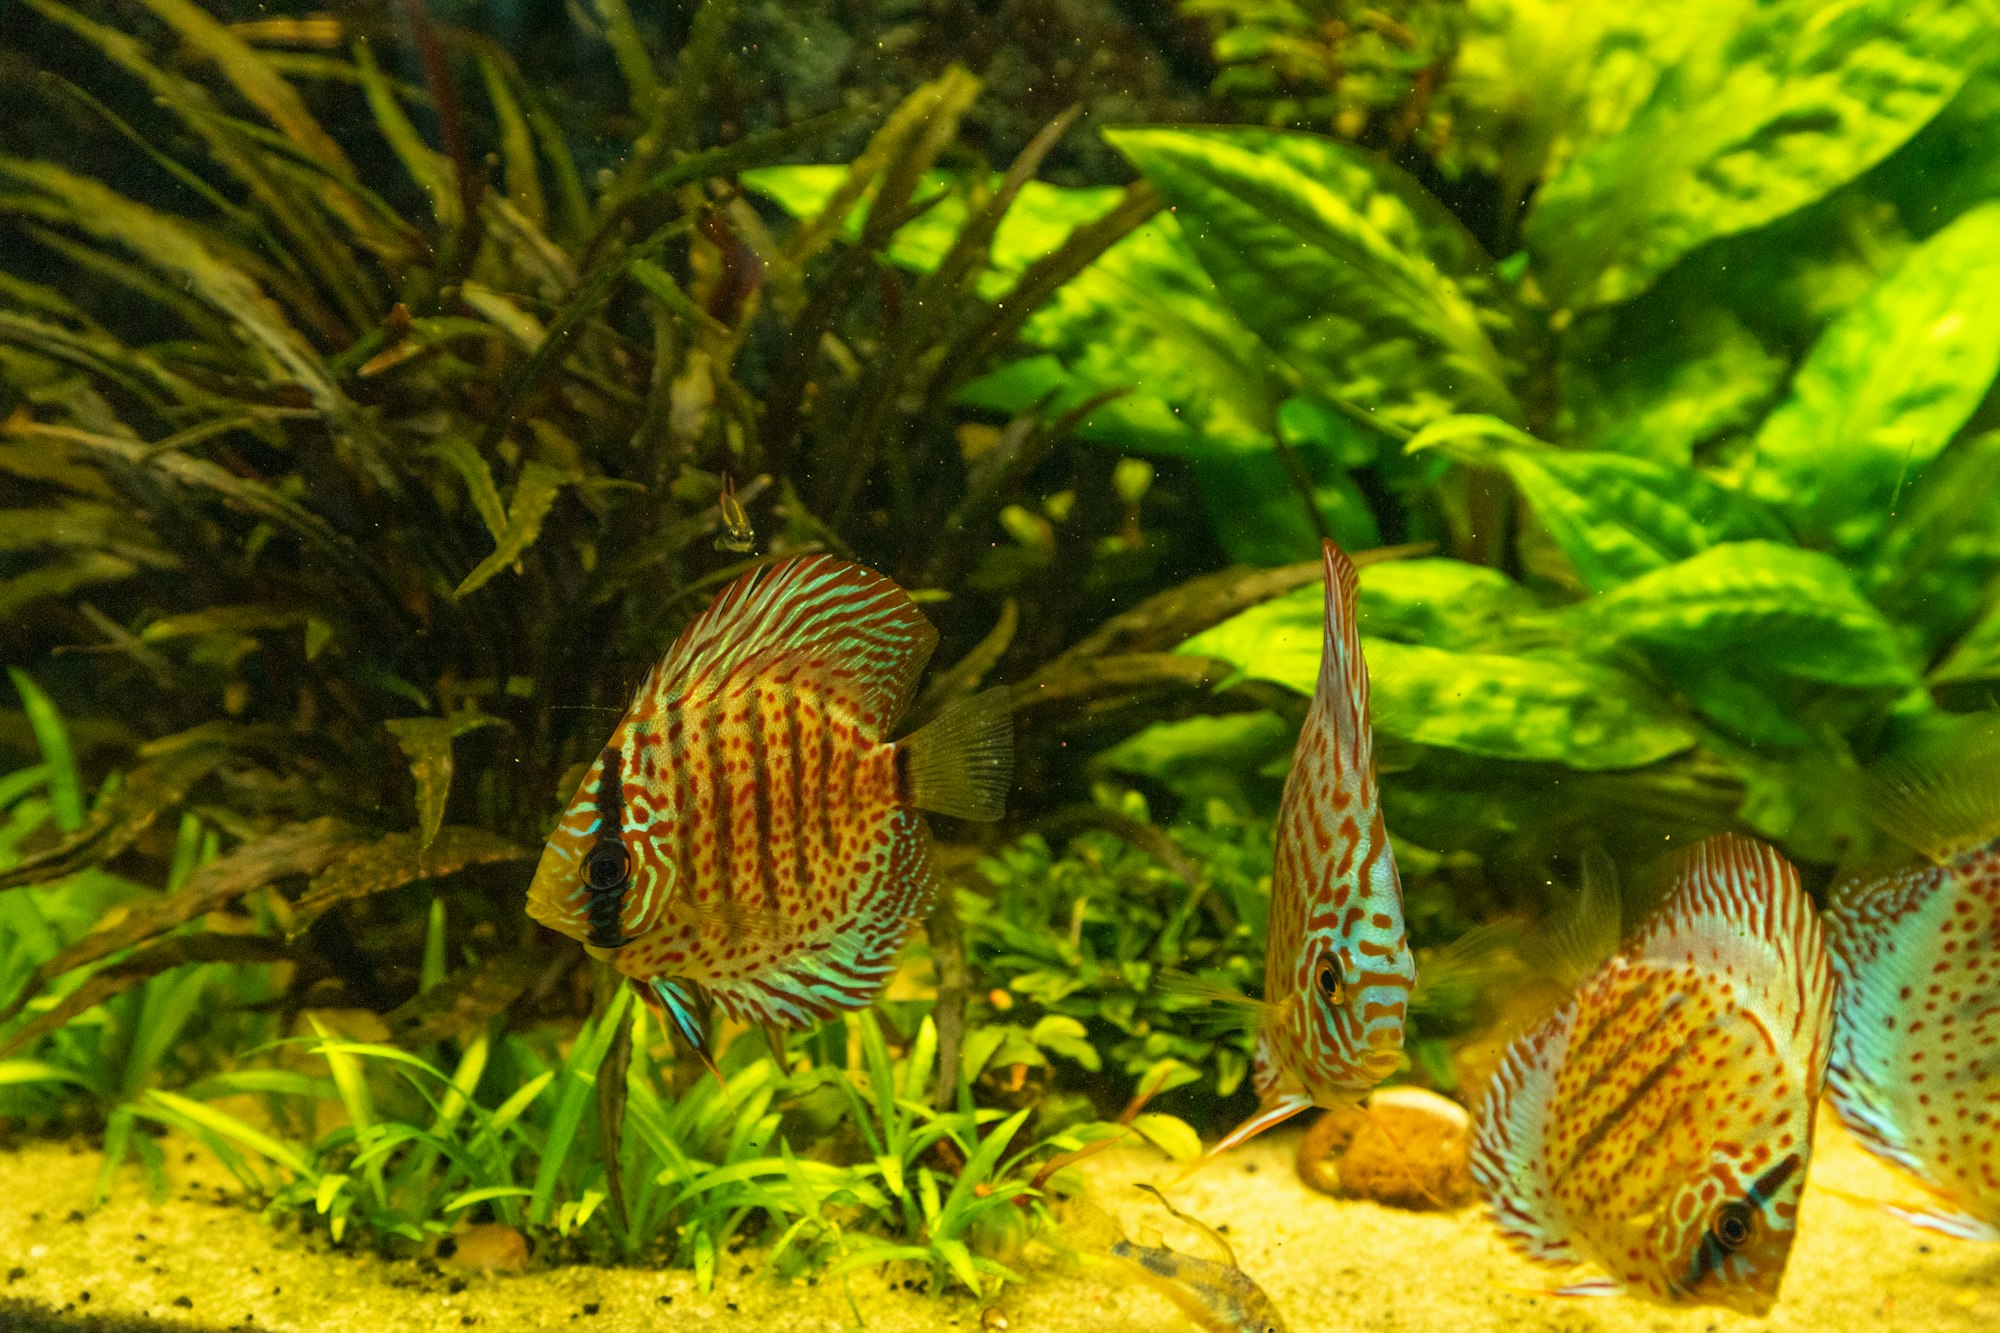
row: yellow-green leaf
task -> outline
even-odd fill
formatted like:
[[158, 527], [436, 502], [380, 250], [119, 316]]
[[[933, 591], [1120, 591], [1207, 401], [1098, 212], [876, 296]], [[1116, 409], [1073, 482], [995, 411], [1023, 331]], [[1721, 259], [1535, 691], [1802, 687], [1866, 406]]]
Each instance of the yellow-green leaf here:
[[498, 538], [496, 550], [470, 572], [454, 593], [454, 598], [463, 598], [482, 586], [503, 569], [516, 562], [538, 537], [541, 525], [567, 478], [563, 473], [542, 463], [530, 461], [523, 468], [509, 505], [505, 530]]

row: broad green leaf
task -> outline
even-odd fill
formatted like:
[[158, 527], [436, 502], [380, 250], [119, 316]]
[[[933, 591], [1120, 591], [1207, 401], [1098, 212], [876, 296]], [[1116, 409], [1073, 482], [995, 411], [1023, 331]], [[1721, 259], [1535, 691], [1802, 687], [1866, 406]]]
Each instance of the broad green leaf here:
[[1917, 678], [1891, 625], [1860, 594], [1846, 569], [1826, 555], [1765, 541], [1724, 543], [1566, 610], [1562, 615], [1586, 631], [1622, 642], [1730, 661], [1744, 669], [1851, 687], [1914, 686]]
[[1712, 287], [1693, 293], [1695, 300], [1675, 304], [1681, 284], [1664, 284], [1644, 297], [1580, 319], [1563, 344], [1562, 429], [1565, 436], [1585, 448], [1629, 455], [1668, 465], [1689, 465], [1696, 449], [1728, 433], [1750, 427], [1782, 386], [1789, 365], [1728, 308], [1711, 303]]
[[1761, 0], [1696, 27], [1687, 46], [1620, 132], [1580, 152], [1540, 190], [1524, 230], [1542, 283], [1559, 306], [1583, 308], [1619, 302], [1641, 292], [1680, 257], [1706, 241], [1755, 228], [1820, 198], [1882, 160], [1932, 118], [1991, 49], [2000, 14], [1987, 0], [1858, 0], [1832, 7], [1823, 0]]
[[[1520, 635], [1522, 622], [1539, 614], [1540, 607], [1527, 590], [1503, 573], [1487, 567], [1450, 559], [1419, 559], [1371, 564], [1360, 571], [1359, 623], [1364, 634], [1377, 638], [1455, 650], [1505, 650]], [[1315, 603], [1323, 598], [1323, 585], [1307, 589]]]
[[442, 826], [452, 777], [452, 742], [455, 735], [452, 720], [444, 718], [409, 718], [391, 720], [385, 723], [407, 758], [415, 786], [421, 851], [428, 851]]
[[1876, 289], [1827, 328], [1793, 379], [1791, 395], [1770, 417], [1756, 439], [1746, 487], [1784, 516], [1804, 541], [1854, 554], [1876, 539], [1907, 487], [1937, 455], [1983, 399], [2000, 365], [2000, 323], [1991, 316], [2000, 300], [2000, 203], [1974, 209], [1916, 249]]
[[1642, 683], [1611, 667], [1556, 654], [1529, 656], [1455, 652], [1365, 638], [1376, 732], [1426, 745], [1499, 759], [1557, 762], [1579, 770], [1622, 769], [1651, 764], [1694, 746], [1697, 734]]
[[1601, 592], [1727, 541], [1785, 538], [1784, 528], [1751, 501], [1684, 467], [1609, 453], [1507, 447], [1497, 457], [1536, 516], [1591, 590]]
[[1447, 410], [1490, 412], [1513, 421], [1521, 417], [1491, 333], [1506, 326], [1505, 316], [1479, 302], [1499, 298], [1484, 255], [1448, 214], [1393, 167], [1320, 136], [1250, 129], [1166, 130], [1107, 131], [1106, 137], [1170, 200], [1184, 234], [1230, 310], [1282, 360], [1305, 389], [1334, 396], [1410, 430]]
[[1155, 780], [1196, 809], [1213, 797], [1243, 808], [1262, 808], [1275, 802], [1277, 787], [1256, 777], [1268, 764], [1288, 758], [1297, 730], [1274, 712], [1258, 711], [1154, 723], [1097, 756], [1094, 762], [1111, 770]]
[[1195, 1130], [1183, 1120], [1174, 1116], [1156, 1113], [1144, 1113], [1132, 1118], [1131, 1128], [1176, 1161], [1191, 1161], [1201, 1155], [1201, 1141]]
[[[1695, 733], [1641, 683], [1611, 667], [1554, 653], [1532, 656], [1450, 651], [1364, 636], [1363, 649], [1369, 672], [1376, 733], [1494, 758], [1559, 762], [1578, 769], [1617, 769], [1652, 763], [1694, 745]], [[1268, 680], [1309, 696], [1316, 684], [1322, 638], [1320, 589], [1307, 589], [1270, 601], [1190, 639], [1180, 650], [1225, 659], [1253, 678]]]
[[2000, 600], [1994, 600], [1984, 615], [1958, 643], [1949, 656], [1930, 675], [1931, 683], [1938, 683], [2000, 680]]
[[1862, 577], [1871, 599], [1920, 643], [1920, 655], [1929, 660], [1967, 630], [2000, 572], [2000, 518], [1996, 518], [1995, 496], [2000, 496], [2000, 431], [1990, 431], [1952, 444], [1911, 488], [1890, 520]]
[[1324, 598], [1323, 585], [1312, 585], [1270, 600], [1197, 634], [1178, 647], [1178, 652], [1227, 660], [1251, 678], [1272, 681], [1309, 696], [1315, 690], [1323, 640]]
[[539, 535], [541, 525], [567, 479], [566, 474], [538, 461], [531, 460], [523, 466], [508, 507], [506, 530], [497, 538], [496, 549], [469, 573], [454, 592], [454, 598], [463, 598], [482, 586], [502, 570], [518, 561]]

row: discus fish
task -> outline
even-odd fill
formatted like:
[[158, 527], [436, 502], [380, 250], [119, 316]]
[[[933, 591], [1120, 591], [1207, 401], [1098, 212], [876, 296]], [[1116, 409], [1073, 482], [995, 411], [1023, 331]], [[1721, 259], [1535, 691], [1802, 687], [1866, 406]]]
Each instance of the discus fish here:
[[1266, 975], [1254, 1069], [1261, 1110], [1215, 1146], [1218, 1154], [1308, 1108], [1353, 1104], [1398, 1067], [1415, 966], [1404, 928], [1401, 884], [1384, 824], [1373, 762], [1368, 680], [1357, 624], [1358, 579], [1353, 564], [1333, 542], [1326, 541], [1323, 651], [1314, 698], [1294, 753], [1279, 813], [1267, 944]]
[[751, 554], [756, 548], [755, 533], [736, 491], [732, 477], [724, 473], [718, 507], [722, 530], [714, 542], [715, 549], [738, 554]]
[[1099, 1214], [1093, 1221], [1116, 1237], [1104, 1252], [1109, 1259], [1100, 1259], [1162, 1294], [1200, 1327], [1212, 1333], [1287, 1333], [1286, 1324], [1269, 1296], [1240, 1267], [1228, 1242], [1216, 1230], [1178, 1210], [1158, 1191], [1142, 1184], [1171, 1215], [1199, 1231], [1223, 1255], [1223, 1262], [1202, 1259], [1159, 1245], [1135, 1244], [1116, 1229], [1116, 1224]]
[[1942, 1197], [1938, 1208], [1888, 1210], [1919, 1225], [1969, 1239], [2000, 1240], [2000, 839], [1933, 838], [1940, 815], [1974, 837], [1992, 835], [1994, 785], [1989, 771], [1969, 783], [1902, 782], [1901, 793], [1926, 809], [1904, 811], [1933, 826], [1910, 833], [1911, 821], [1885, 820], [1932, 861], [1836, 888], [1828, 915], [1828, 942], [1840, 987], [1828, 1082], [1830, 1099], [1841, 1120], [1868, 1150], [1914, 1173]]
[[1833, 983], [1817, 915], [1789, 863], [1763, 843], [1725, 834], [1696, 847], [1663, 907], [1548, 1020], [1512, 1044], [1478, 1112], [1471, 1170], [1502, 1233], [1531, 1257], [1554, 1263], [1592, 1263], [1608, 1275], [1568, 1285], [1561, 1294], [1636, 1293], [1664, 1303], [1719, 1305], [1758, 1316], [1770, 1311], [1788, 1259], [1812, 1145], [1813, 1113], [1826, 1068]]
[[986, 821], [999, 817], [1011, 771], [1011, 716], [1004, 688], [969, 699], [902, 741], [886, 741], [936, 643], [936, 633], [902, 590], [878, 573], [826, 556], [808, 556], [765, 566], [730, 583], [649, 674], [551, 834], [529, 890], [527, 912], [632, 978], [641, 996], [706, 1060], [700, 1001], [704, 995], [731, 1018], [775, 1029], [802, 1027], [869, 1003], [889, 977], [906, 934], [936, 887], [929, 835], [918, 808]]

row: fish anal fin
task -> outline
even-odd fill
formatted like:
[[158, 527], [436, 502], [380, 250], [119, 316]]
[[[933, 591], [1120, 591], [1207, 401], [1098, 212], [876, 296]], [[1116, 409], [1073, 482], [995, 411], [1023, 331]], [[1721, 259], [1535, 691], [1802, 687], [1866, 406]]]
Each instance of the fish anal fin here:
[[2000, 1225], [1953, 1210], [1937, 1208], [1921, 1208], [1913, 1209], [1885, 1203], [1881, 1205], [1884, 1211], [1914, 1226], [1971, 1241], [1990, 1242], [2000, 1241]]
[[1002, 817], [1013, 768], [1013, 736], [1011, 699], [1006, 687], [997, 687], [960, 702], [898, 744], [907, 761], [909, 803], [926, 810], [971, 820], [992, 821]]
[[1536, 1028], [1512, 1042], [1491, 1080], [1476, 1115], [1469, 1168], [1496, 1225], [1509, 1240], [1531, 1257], [1553, 1262], [1574, 1262], [1581, 1257], [1571, 1244], [1568, 1220], [1557, 1198], [1549, 1166], [1549, 1123], [1557, 1081], [1577, 1018], [1577, 1001], [1572, 999]]
[[850, 703], [864, 733], [879, 740], [900, 715], [937, 642], [936, 632], [902, 588], [876, 572], [826, 555], [815, 555], [778, 562], [748, 573], [726, 587], [706, 611], [684, 630], [650, 683], [661, 704], [689, 693], [784, 670], [805, 674]]

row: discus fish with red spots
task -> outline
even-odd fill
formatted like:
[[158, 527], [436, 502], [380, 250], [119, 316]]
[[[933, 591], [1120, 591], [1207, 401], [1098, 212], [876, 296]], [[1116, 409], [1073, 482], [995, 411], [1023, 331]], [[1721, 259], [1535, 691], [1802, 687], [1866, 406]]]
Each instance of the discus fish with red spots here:
[[935, 631], [900, 587], [872, 571], [824, 555], [766, 565], [727, 586], [648, 675], [551, 835], [529, 890], [528, 913], [630, 976], [641, 996], [706, 1059], [702, 997], [734, 1019], [773, 1028], [802, 1027], [868, 1004], [888, 980], [908, 931], [935, 891], [930, 838], [919, 808], [971, 819], [998, 819], [1011, 773], [1011, 716], [1004, 688], [970, 698], [902, 741], [887, 741], [935, 645]]
[[1326, 540], [1323, 649], [1314, 698], [1296, 746], [1279, 813], [1267, 944], [1264, 998], [1253, 1005], [1259, 1032], [1254, 1071], [1261, 1109], [1213, 1149], [1220, 1153], [1312, 1106], [1352, 1105], [1399, 1066], [1407, 1004], [1416, 973], [1404, 926], [1401, 884], [1384, 822], [1374, 767], [1368, 681], [1357, 622], [1358, 580], [1354, 565], [1334, 543]]
[[1703, 842], [1683, 865], [1675, 888], [1659, 913], [1542, 1025], [1512, 1044], [1479, 1109], [1472, 1172], [1503, 1235], [1531, 1257], [1557, 1264], [1591, 1264], [1603, 1274], [1561, 1288], [1563, 1294], [1635, 1293], [1664, 1303], [1718, 1305], [1761, 1317], [1775, 1301], [1789, 1255], [1812, 1146], [1813, 1113], [1826, 1070], [1834, 984], [1817, 914], [1789, 863], [1763, 843], [1726, 834]]
[[1892, 790], [1875, 792], [1887, 810], [1903, 807], [1904, 818], [1883, 821], [1930, 859], [1923, 863], [1836, 887], [1828, 913], [1829, 945], [1840, 988], [1829, 1078], [1829, 1098], [1845, 1126], [1872, 1152], [1914, 1173], [1940, 1197], [1934, 1208], [1889, 1210], [1920, 1226], [1969, 1239], [2000, 1241], [2000, 841], [1991, 838], [2000, 802], [2000, 738], [1989, 725], [1955, 779], [1949, 767], [1931, 776], [1906, 768]]

